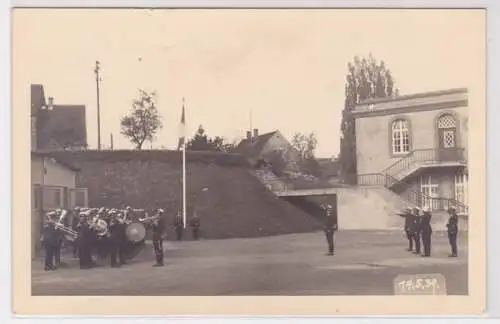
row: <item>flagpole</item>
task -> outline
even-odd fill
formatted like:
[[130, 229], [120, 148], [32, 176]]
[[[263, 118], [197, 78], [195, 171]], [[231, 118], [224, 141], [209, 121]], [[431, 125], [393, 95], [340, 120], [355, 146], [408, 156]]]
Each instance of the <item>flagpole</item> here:
[[[185, 131], [184, 129], [183, 149], [182, 156], [183, 156], [182, 161], [183, 159], [182, 172], [182, 176], [183, 182], [182, 180], [183, 186], [183, 222], [184, 230], [187, 226], [187, 222], [186, 199], [186, 147], [187, 141]], [[183, 99], [183, 113], [184, 111], [184, 97]]]

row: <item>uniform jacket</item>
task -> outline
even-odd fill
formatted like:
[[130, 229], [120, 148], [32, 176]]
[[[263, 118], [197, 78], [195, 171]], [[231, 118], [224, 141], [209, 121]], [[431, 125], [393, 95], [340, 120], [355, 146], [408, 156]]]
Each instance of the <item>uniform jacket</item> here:
[[421, 218], [421, 231], [424, 233], [432, 233], [432, 228], [431, 223], [432, 215], [429, 213], [424, 213], [424, 214]]
[[449, 233], [457, 233], [458, 231], [458, 216], [456, 215], [451, 215], [449, 218], [447, 225], [446, 224]]

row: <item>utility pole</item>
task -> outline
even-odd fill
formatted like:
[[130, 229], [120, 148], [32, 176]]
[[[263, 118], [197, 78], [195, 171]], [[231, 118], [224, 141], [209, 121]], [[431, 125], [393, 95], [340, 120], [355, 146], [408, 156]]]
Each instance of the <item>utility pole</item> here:
[[98, 135], [97, 133], [98, 139], [98, 150], [101, 150], [101, 139], [100, 110], [100, 74], [99, 76], [100, 68], [100, 62], [96, 61], [94, 72], [96, 75], [97, 96], [97, 129]]

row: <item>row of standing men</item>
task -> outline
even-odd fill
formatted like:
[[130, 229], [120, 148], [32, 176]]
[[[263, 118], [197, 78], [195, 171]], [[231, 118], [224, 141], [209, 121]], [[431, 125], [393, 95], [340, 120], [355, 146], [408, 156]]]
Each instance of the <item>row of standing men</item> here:
[[[405, 219], [404, 228], [407, 239], [409, 244], [407, 250], [412, 253], [424, 257], [431, 257], [432, 230], [431, 221], [433, 217], [429, 208], [419, 209], [421, 208], [415, 208], [411, 209], [407, 208], [402, 213], [398, 214]], [[458, 225], [458, 216], [454, 207], [449, 207], [448, 210], [449, 217], [446, 225], [449, 243], [451, 250], [449, 257], [457, 257], [458, 255], [457, 247]], [[423, 252], [421, 255], [421, 248], [423, 244]]]

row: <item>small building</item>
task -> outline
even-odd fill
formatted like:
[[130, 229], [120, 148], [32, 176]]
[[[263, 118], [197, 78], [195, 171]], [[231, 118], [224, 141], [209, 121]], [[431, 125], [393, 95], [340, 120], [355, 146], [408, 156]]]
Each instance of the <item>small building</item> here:
[[36, 247], [43, 222], [43, 217], [46, 211], [57, 208], [69, 209], [78, 206], [87, 206], [88, 197], [87, 188], [78, 188], [78, 168], [71, 164], [51, 157], [49, 153], [31, 152], [31, 173], [32, 201], [31, 205], [32, 215], [32, 255], [34, 256], [36, 251]]
[[86, 107], [83, 105], [54, 105], [52, 96], [46, 99], [43, 86], [38, 84], [33, 84], [31, 87], [31, 144], [32, 150], [79, 150], [87, 148], [86, 119]]
[[358, 184], [382, 185], [406, 197], [420, 197], [419, 205], [429, 207], [434, 210], [446, 209], [446, 204], [453, 202], [464, 212], [468, 203], [468, 176], [467, 167], [468, 127], [468, 89], [452, 89], [397, 97], [368, 100], [357, 105], [353, 111], [356, 128], [356, 149]]

